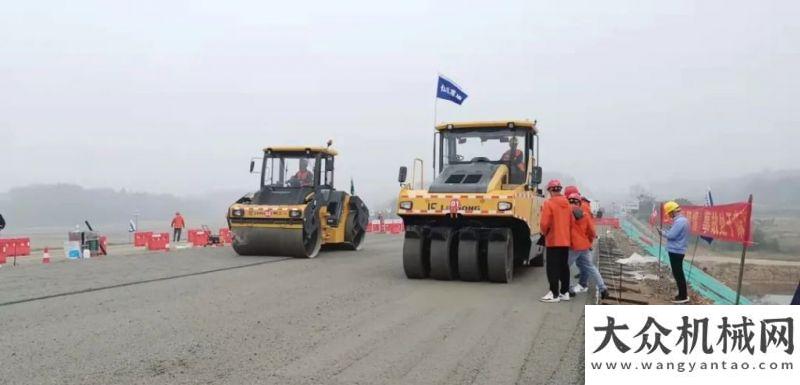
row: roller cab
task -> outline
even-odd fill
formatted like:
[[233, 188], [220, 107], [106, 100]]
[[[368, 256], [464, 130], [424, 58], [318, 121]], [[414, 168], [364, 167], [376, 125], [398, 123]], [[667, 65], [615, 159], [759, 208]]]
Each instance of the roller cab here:
[[355, 250], [360, 248], [364, 240], [369, 214], [367, 207], [359, 197], [334, 189], [334, 159], [338, 153], [329, 147], [269, 147], [264, 149], [259, 173], [255, 159], [251, 161], [250, 172], [261, 174], [259, 191], [244, 196], [229, 207], [227, 214], [228, 224], [233, 236], [233, 249], [241, 255], [287, 256], [305, 258], [314, 258], [322, 248], [337, 247]]
[[425, 186], [421, 165], [417, 174], [417, 159], [410, 182], [406, 182], [407, 168], [401, 167], [399, 181], [402, 187], [398, 197], [397, 212], [404, 222], [406, 232], [403, 249], [403, 266], [408, 279], [432, 278], [443, 280], [488, 281], [506, 283], [512, 280], [515, 267], [530, 265], [541, 266], [543, 261], [537, 245], [542, 194], [538, 186], [541, 182], [541, 169], [537, 163], [539, 143], [536, 122], [524, 121], [494, 121], [484, 122], [447, 123], [436, 127], [434, 139], [434, 168], [436, 175], [430, 186]]

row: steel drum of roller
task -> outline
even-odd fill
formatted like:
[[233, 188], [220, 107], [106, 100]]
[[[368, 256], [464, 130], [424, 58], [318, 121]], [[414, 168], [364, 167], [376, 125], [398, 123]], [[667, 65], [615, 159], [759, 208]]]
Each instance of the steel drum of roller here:
[[300, 258], [312, 258], [317, 255], [321, 247], [320, 231], [315, 231], [316, 235], [312, 234], [306, 235], [302, 229], [258, 228], [243, 228], [234, 231], [234, 237], [233, 247], [238, 254], [243, 255], [286, 256]]

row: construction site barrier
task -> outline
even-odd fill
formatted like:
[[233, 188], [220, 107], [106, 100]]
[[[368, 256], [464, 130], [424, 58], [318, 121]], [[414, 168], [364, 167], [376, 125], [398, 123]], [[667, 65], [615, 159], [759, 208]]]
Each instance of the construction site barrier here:
[[[735, 304], [736, 292], [702, 270], [694, 266], [684, 258], [683, 265], [684, 271], [687, 272], [691, 270], [691, 275], [687, 274], [688, 278], [688, 284], [697, 292], [701, 295], [711, 300], [716, 304]], [[646, 237], [628, 220], [624, 220], [621, 227], [629, 239], [633, 240], [637, 243], [650, 255], [657, 258], [661, 256], [660, 264], [669, 265], [669, 259], [667, 249], [662, 245], [660, 252], [658, 245]], [[739, 303], [745, 305], [753, 303], [750, 300], [742, 296]]]
[[168, 233], [151, 233], [147, 240], [147, 250], [154, 251], [164, 250], [164, 251], [168, 250], [170, 237]]
[[620, 222], [618, 218], [608, 217], [604, 217], [600, 218], [595, 218], [595, 225], [598, 226], [609, 226], [619, 230], [620, 226]]
[[0, 239], [0, 248], [4, 248], [3, 253], [6, 257], [25, 256], [29, 256], [31, 252], [30, 239], [28, 238], [6, 238], [4, 239]]
[[386, 231], [392, 234], [399, 234], [403, 232], [404, 232], [404, 225], [402, 220], [400, 219], [394, 219], [396, 220], [391, 220], [387, 223], [386, 224]]
[[220, 228], [219, 231], [219, 235], [220, 243], [225, 244], [231, 244], [232, 242], [232, 234], [229, 228]]
[[151, 232], [135, 232], [134, 235], [134, 246], [137, 247], [143, 247], [147, 245], [147, 242], [150, 237], [153, 233]]
[[195, 229], [189, 231], [188, 238], [189, 242], [195, 247], [206, 246], [208, 245], [209, 233], [204, 230], [199, 230]]
[[402, 219], [388, 219], [390, 220], [385, 220], [383, 224], [378, 220], [371, 220], [367, 227], [367, 232], [376, 233], [383, 233], [398, 234], [404, 232], [404, 225]]
[[379, 220], [371, 220], [368, 225], [366, 231], [372, 233], [380, 232], [380, 224]]
[[6, 262], [6, 256], [7, 256], [5, 248], [6, 248], [6, 245], [4, 243], [0, 243], [0, 265], [5, 264]]

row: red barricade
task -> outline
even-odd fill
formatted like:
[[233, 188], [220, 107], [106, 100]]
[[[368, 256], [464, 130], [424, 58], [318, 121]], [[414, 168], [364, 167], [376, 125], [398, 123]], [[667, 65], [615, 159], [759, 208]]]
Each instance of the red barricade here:
[[143, 247], [147, 245], [148, 240], [153, 233], [151, 232], [135, 232], [134, 235], [134, 246], [137, 247]]
[[7, 257], [22, 256], [26, 256], [30, 255], [31, 250], [29, 238], [7, 238], [5, 239], [0, 239], [0, 248], [3, 248], [3, 254]]
[[4, 264], [6, 261], [6, 244], [2, 242], [4, 240], [0, 239], [0, 265]]
[[152, 251], [163, 250], [167, 250], [168, 248], [170, 238], [168, 233], [151, 233], [150, 237], [148, 237], [147, 244], [147, 249]]
[[368, 232], [372, 232], [376, 233], [381, 232], [381, 225], [379, 220], [374, 220], [370, 222], [368, 228]]
[[0, 239], [0, 258], [4, 261], [6, 256], [7, 257], [12, 256], [9, 247], [11, 244], [12, 239]]
[[610, 226], [614, 228], [619, 229], [620, 227], [620, 222], [618, 218], [608, 217], [604, 217], [602, 218], [595, 218], [595, 225], [599, 225]]
[[203, 247], [208, 245], [209, 233], [203, 230], [190, 230], [188, 237], [189, 241], [193, 246], [198, 247], [203, 246]]
[[30, 238], [15, 238], [16, 248], [16, 256], [29, 256], [31, 253]]
[[232, 234], [229, 228], [221, 228], [219, 231], [219, 235], [220, 243], [225, 244], [231, 244], [232, 242]]
[[391, 222], [386, 224], [387, 229], [389, 233], [394, 234], [399, 234], [403, 232], [404, 230], [404, 226], [402, 221], [400, 220], [394, 220]]

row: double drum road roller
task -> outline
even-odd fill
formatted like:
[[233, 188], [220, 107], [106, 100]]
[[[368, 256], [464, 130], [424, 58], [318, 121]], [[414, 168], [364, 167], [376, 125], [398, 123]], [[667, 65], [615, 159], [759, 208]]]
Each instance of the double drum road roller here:
[[442, 280], [480, 281], [486, 279], [492, 282], [508, 283], [512, 280], [515, 266], [543, 266], [543, 259], [539, 242], [539, 218], [543, 195], [538, 186], [542, 178], [542, 169], [537, 163], [539, 151], [538, 131], [535, 121], [492, 121], [480, 122], [447, 123], [435, 127], [434, 144], [434, 169], [438, 175], [426, 190], [423, 181], [421, 160], [417, 160], [420, 166], [419, 181], [415, 180], [417, 162], [414, 166], [411, 181], [406, 184], [407, 168], [401, 166], [398, 180], [401, 184], [397, 210], [405, 225], [405, 236], [403, 248], [403, 266], [407, 277], [413, 279], [432, 278]]
[[[260, 189], [241, 198], [228, 208], [227, 220], [233, 236], [233, 249], [240, 255], [286, 256], [302, 258], [314, 258], [323, 247], [338, 247], [355, 250], [360, 248], [364, 240], [369, 218], [368, 208], [359, 197], [334, 189], [334, 159], [338, 152], [328, 147], [269, 147], [264, 149], [260, 172]], [[250, 172], [255, 172], [256, 162], [251, 159]]]

